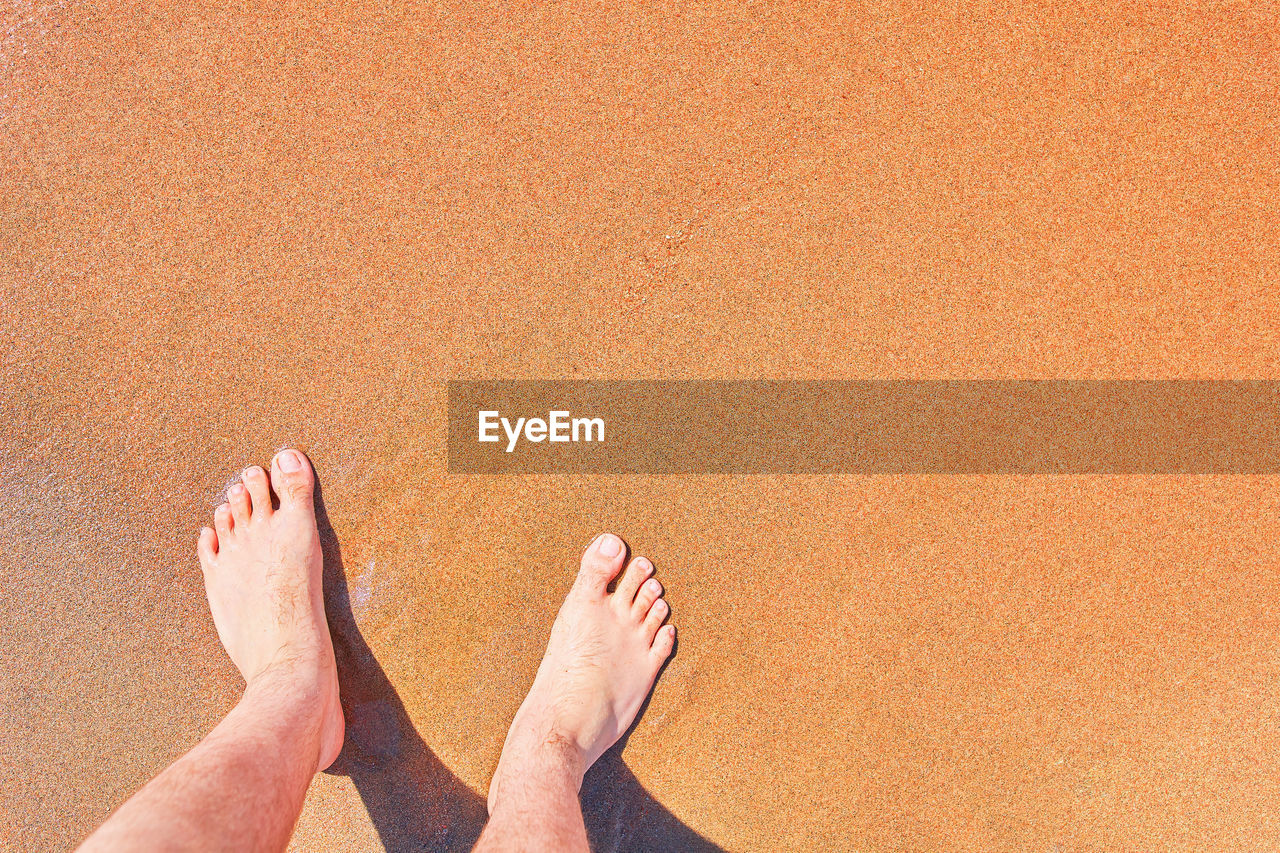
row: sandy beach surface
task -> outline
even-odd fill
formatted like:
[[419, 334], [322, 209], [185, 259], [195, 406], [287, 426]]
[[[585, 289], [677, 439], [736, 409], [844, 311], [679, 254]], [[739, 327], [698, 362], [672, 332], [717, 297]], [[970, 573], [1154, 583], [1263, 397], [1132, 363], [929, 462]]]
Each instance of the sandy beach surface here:
[[87, 4], [17, 0], [0, 11], [0, 832], [10, 850], [68, 849], [213, 725], [237, 699], [240, 679], [216, 642], [194, 553], [195, 537], [237, 471], [290, 443], [309, 452], [320, 475], [353, 730], [342, 772], [317, 779], [293, 840], [297, 850], [464, 850], [479, 830], [489, 777], [584, 544], [608, 528], [655, 561], [681, 632], [678, 651], [626, 746], [589, 779], [584, 800], [600, 850], [1236, 850], [1280, 847], [1280, 496], [1273, 476], [468, 476], [447, 474], [445, 383], [449, 378], [1275, 378], [1280, 348], [1280, 72], [1275, 8], [1251, 4], [913, 7], [894, 3], [588, 4]]

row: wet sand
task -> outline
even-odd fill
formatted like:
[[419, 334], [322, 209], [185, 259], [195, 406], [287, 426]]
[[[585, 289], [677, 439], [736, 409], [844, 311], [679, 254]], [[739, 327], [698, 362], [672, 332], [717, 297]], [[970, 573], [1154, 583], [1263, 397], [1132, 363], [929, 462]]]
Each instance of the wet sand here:
[[1270, 477], [462, 476], [445, 473], [447, 378], [1274, 378], [1280, 344], [1275, 13], [1263, 8], [1020, 10], [973, 5], [930, 16], [904, 7], [710, 5], [701, 11], [578, 5], [536, 10], [486, 6], [88, 7], [23, 3], [5, 9], [0, 42], [0, 615], [6, 660], [0, 685], [0, 833], [17, 849], [68, 848], [232, 706], [239, 679], [215, 641], [194, 556], [194, 538], [236, 470], [294, 442], [315, 459], [341, 566], [334, 595], [358, 733], [341, 774], [318, 779], [296, 832], [297, 849], [463, 849], [478, 830], [479, 802], [582, 545], [607, 526], [655, 560], [681, 631], [679, 650], [625, 749], [587, 787], [589, 817], [600, 848], [845, 849], [1258, 849], [1280, 845], [1277, 485]]

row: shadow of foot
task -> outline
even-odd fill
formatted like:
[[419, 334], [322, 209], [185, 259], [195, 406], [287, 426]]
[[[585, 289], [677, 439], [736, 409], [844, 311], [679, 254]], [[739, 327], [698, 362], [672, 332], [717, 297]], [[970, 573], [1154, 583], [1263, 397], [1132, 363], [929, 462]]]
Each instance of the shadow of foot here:
[[621, 744], [607, 751], [588, 772], [584, 780], [581, 798], [590, 847], [597, 853], [611, 853], [625, 851], [679, 851], [683, 853], [723, 853], [722, 849], [683, 823], [648, 792], [621, 759]]
[[[334, 644], [347, 738], [336, 762], [327, 772], [351, 777], [385, 848], [393, 853], [450, 853], [472, 849], [487, 820], [486, 800], [458, 778], [436, 757], [417, 732], [396, 691], [361, 634], [352, 611], [340, 549], [317, 482], [315, 507], [324, 556], [325, 607]], [[678, 820], [645, 790], [620, 758], [622, 742], [607, 753], [588, 773], [583, 788], [583, 809], [592, 849], [601, 853], [617, 851], [717, 851], [721, 850]]]
[[325, 606], [335, 650], [343, 710], [346, 720], [346, 739], [336, 763], [326, 772], [351, 778], [387, 851], [455, 851], [471, 849], [488, 819], [485, 801], [443, 765], [418, 734], [398, 694], [360, 632], [351, 607], [340, 547], [324, 504], [320, 485], [316, 486], [316, 513], [324, 557]]

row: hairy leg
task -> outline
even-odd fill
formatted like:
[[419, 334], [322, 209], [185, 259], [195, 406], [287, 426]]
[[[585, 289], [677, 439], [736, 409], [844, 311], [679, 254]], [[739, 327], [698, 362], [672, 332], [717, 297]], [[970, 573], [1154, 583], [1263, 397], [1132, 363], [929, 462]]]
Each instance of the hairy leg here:
[[618, 537], [604, 533], [585, 551], [580, 572], [554, 623], [546, 654], [529, 693], [513, 721], [489, 794], [490, 819], [476, 850], [587, 850], [587, 839], [578, 795], [585, 771], [629, 729], [674, 645], [675, 628], [663, 625], [669, 613], [661, 585], [651, 577], [653, 565], [643, 556], [631, 560], [612, 594], [606, 588], [623, 568], [626, 547]]
[[[323, 609], [321, 553], [313, 501], [314, 475], [309, 462], [299, 451], [285, 450], [273, 460], [270, 476], [258, 466], [248, 468], [215, 514], [215, 527], [202, 530], [198, 550], [213, 618], [223, 644], [248, 683], [240, 702], [202, 742], [154, 779], [112, 815], [82, 846], [82, 850], [222, 849], [276, 851], [286, 848], [312, 776], [336, 759], [344, 735], [333, 652]], [[281, 506], [272, 509], [272, 488]]]

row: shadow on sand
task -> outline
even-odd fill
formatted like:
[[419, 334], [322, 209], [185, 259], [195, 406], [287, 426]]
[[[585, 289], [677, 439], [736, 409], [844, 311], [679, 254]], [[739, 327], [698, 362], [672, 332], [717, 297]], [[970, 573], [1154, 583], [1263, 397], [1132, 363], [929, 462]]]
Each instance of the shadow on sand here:
[[[487, 820], [486, 802], [444, 766], [418, 734], [397, 693], [362, 636], [351, 609], [339, 544], [325, 508], [319, 485], [316, 491], [317, 516], [324, 555], [326, 609], [334, 642], [347, 734], [341, 754], [328, 773], [350, 776], [387, 851], [459, 851], [472, 849]], [[583, 785], [582, 800], [591, 848], [596, 851], [718, 851], [722, 850], [682, 823], [647, 792], [619, 757], [626, 738], [591, 768]]]

